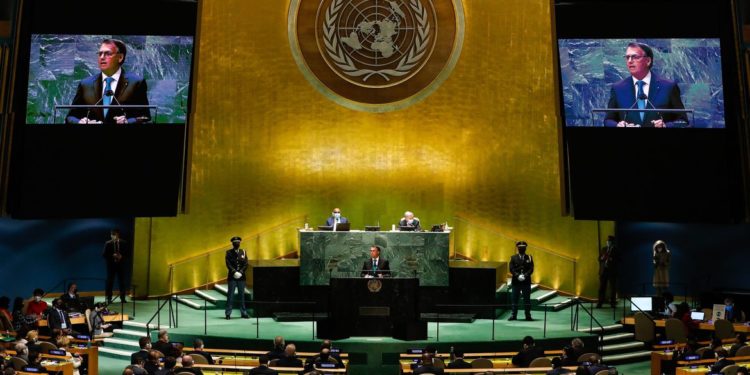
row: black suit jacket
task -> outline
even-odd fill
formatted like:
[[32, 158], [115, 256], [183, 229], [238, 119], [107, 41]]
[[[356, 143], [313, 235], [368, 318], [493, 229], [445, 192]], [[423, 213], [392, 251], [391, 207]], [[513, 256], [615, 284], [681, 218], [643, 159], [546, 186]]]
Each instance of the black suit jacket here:
[[209, 364], [214, 364], [214, 360], [211, 355], [210, 353], [203, 351], [192, 351], [186, 354], [197, 354], [201, 355], [206, 358]]
[[718, 361], [713, 365], [711, 367], [711, 372], [717, 373], [722, 371], [720, 370], [724, 368], [724, 367], [735, 364], [735, 361], [724, 358], [722, 358], [722, 359]]
[[296, 357], [283, 357], [278, 360], [278, 361], [275, 366], [278, 367], [303, 367], [303, 362], [299, 359]]
[[152, 344], [152, 349], [160, 351], [165, 357], [172, 356], [170, 357], [179, 358], [181, 354], [180, 350], [176, 348], [168, 342], [157, 341]]
[[[147, 90], [147, 83], [143, 78], [133, 73], [127, 72], [123, 67], [111, 105], [148, 105]], [[66, 119], [68, 123], [77, 123], [82, 118], [87, 117], [91, 120], [101, 121], [105, 123], [115, 123], [114, 117], [125, 115], [130, 123], [150, 121], [150, 111], [146, 108], [110, 109], [105, 119], [103, 108], [76, 108], [69, 111]], [[101, 72], [80, 81], [72, 105], [103, 105], [102, 96], [103, 92], [102, 73]]]
[[249, 375], [277, 375], [278, 371], [268, 368], [270, 367], [264, 366], [259, 366], [254, 368], [249, 371]]
[[[673, 81], [659, 77], [652, 72], [648, 98], [647, 109], [685, 109], [681, 99], [679, 86]], [[615, 111], [606, 113], [605, 120], [605, 126], [612, 127], [617, 126], [617, 123], [624, 120], [630, 123], [639, 124], [644, 127], [654, 127], [651, 121], [662, 117], [668, 128], [676, 126], [674, 122], [680, 120], [687, 126], [688, 119], [686, 113], [670, 113], [644, 112], [644, 117], [642, 121], [639, 112], [622, 112]], [[636, 89], [632, 77], [630, 76], [612, 85], [608, 104], [608, 108], [637, 108], [636, 97]]]
[[182, 367], [178, 369], [176, 369], [176, 373], [185, 372], [189, 372], [196, 375], [203, 375], [202, 369], [193, 367], [188, 368]]
[[[64, 320], [67, 329], [72, 329], [71, 322], [69, 317], [66, 311], [62, 310], [58, 310], [53, 308], [49, 310], [48, 319], [48, 324], [50, 329], [62, 329], [62, 324]], [[62, 311], [63, 318], [61, 319], [60, 315], [60, 311]]]
[[[239, 280], [243, 281], [246, 280], [246, 271], [248, 266], [248, 262], [247, 255], [243, 248], [238, 251], [234, 250], [235, 249], [231, 249], [226, 252], [225, 261], [228, 272], [228, 280]], [[234, 279], [234, 273], [239, 272], [243, 275], [238, 279]]]
[[144, 361], [144, 362], [148, 360], [149, 352], [146, 350], [139, 350], [139, 351], [132, 354], [131, 355], [131, 364], [135, 364], [137, 363], [139, 359]]
[[513, 364], [519, 367], [529, 367], [529, 364], [536, 358], [544, 356], [544, 351], [536, 346], [532, 346], [528, 348], [521, 351], [515, 355], [512, 359], [512, 364]]
[[458, 359], [448, 364], [446, 367], [450, 369], [471, 368], [472, 368], [471, 364], [462, 359]]
[[415, 217], [413, 220], [412, 225], [409, 225], [406, 219], [404, 218], [401, 219], [399, 223], [399, 226], [409, 226], [414, 227], [416, 231], [420, 231], [421, 229], [421, 227], [419, 219]]
[[385, 277], [390, 277], [390, 271], [389, 262], [381, 257], [378, 262], [377, 270], [373, 270], [372, 258], [365, 261], [362, 268], [361, 277], [368, 275], [375, 277], [381, 277], [377, 275], [380, 274]]
[[[102, 255], [106, 262], [110, 266], [120, 266], [126, 264], [127, 260], [130, 256], [130, 253], [128, 243], [122, 239], [118, 239], [118, 241], [110, 240], [105, 243], [104, 249]], [[120, 260], [116, 262], [114, 256], [115, 251], [116, 243], [119, 243], [118, 247], [119, 253], [123, 256]]]

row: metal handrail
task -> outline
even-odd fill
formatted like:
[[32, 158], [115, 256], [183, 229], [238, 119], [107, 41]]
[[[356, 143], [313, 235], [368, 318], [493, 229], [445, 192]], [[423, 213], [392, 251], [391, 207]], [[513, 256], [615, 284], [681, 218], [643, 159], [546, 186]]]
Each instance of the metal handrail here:
[[586, 314], [588, 314], [590, 318], [590, 322], [589, 333], [593, 333], [593, 325], [595, 322], [599, 329], [598, 336], [598, 349], [600, 353], [603, 346], [604, 328], [602, 324], [593, 316], [593, 307], [591, 312], [585, 307], [583, 303], [580, 299], [576, 299], [575, 317], [571, 319], [571, 331], [578, 331], [579, 323], [579, 308], [582, 308]]
[[[491, 336], [493, 341], [495, 340], [495, 320], [497, 320], [494, 310], [498, 308], [505, 308], [512, 307], [514, 304], [436, 304], [434, 305], [437, 310], [436, 335], [436, 341], [439, 341], [440, 315], [440, 310], [444, 308], [476, 308], [480, 309], [489, 308], [493, 309], [492, 316], [492, 332]], [[549, 306], [553, 306], [556, 304], [550, 303], [541, 303], [534, 306], [544, 306], [543, 333], [543, 337], [546, 338], [547, 324], [547, 313]]]
[[150, 336], [150, 326], [152, 322], [156, 317], [157, 321], [157, 328], [159, 329], [161, 328], [160, 319], [160, 313], [164, 306], [168, 305], [169, 315], [169, 322], [168, 324], [169, 328], [172, 328], [172, 324], [173, 318], [175, 321], [175, 328], [177, 328], [177, 319], [173, 315], [173, 310], [172, 303], [173, 297], [168, 297], [162, 303], [161, 298], [157, 298], [157, 304], [158, 308], [152, 316], [147, 322], [145, 326], [146, 334]]

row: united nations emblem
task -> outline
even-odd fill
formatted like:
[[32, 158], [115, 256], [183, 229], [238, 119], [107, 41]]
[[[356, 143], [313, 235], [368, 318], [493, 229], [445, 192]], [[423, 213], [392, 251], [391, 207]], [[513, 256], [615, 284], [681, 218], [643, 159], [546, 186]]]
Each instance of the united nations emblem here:
[[382, 286], [382, 282], [380, 280], [376, 279], [372, 279], [368, 281], [367, 286], [369, 291], [373, 293], [377, 293], [381, 290]]
[[288, 31], [293, 54], [299, 67], [313, 86], [335, 101], [352, 109], [380, 112], [403, 108], [429, 95], [445, 80], [452, 70], [460, 54], [463, 37], [463, 13], [461, 0], [291, 0]]

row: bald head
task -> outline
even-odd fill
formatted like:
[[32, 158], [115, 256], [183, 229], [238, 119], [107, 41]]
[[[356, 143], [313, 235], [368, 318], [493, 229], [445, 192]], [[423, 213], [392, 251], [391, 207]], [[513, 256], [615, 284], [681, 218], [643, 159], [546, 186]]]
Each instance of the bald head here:
[[190, 355], [187, 355], [183, 356], [181, 361], [182, 365], [182, 367], [187, 368], [192, 367], [194, 363], [193, 359]]
[[295, 356], [296, 352], [296, 346], [293, 344], [288, 344], [285, 349], [285, 354], [287, 357], [291, 357]]

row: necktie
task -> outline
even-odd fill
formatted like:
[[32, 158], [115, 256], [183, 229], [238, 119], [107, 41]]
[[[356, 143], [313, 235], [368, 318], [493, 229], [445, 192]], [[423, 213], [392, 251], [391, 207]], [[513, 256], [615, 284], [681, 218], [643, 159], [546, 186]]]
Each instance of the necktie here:
[[373, 259], [373, 264], [372, 262], [373, 269], [374, 270], [372, 271], [377, 270], [377, 260]]
[[[107, 92], [111, 91], [111, 84], [114, 80], [114, 78], [110, 77], [108, 77], [104, 79], [106, 83], [104, 91], [103, 101], [102, 101], [104, 105], [110, 105], [112, 101], [112, 96], [108, 95], [107, 96]], [[104, 117], [106, 118], [109, 109], [105, 108], [104, 111]]]
[[[645, 109], [646, 105], [646, 100], [641, 98], [644, 94], [643, 87], [645, 84], [645, 82], [640, 80], [636, 82], [636, 83], [638, 87], [637, 92], [637, 105], [639, 109]], [[644, 118], [644, 112], [639, 112], [640, 118], [642, 122]]]

